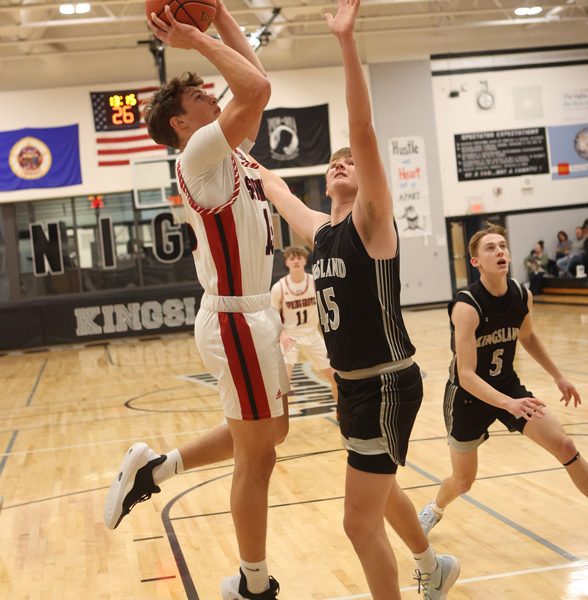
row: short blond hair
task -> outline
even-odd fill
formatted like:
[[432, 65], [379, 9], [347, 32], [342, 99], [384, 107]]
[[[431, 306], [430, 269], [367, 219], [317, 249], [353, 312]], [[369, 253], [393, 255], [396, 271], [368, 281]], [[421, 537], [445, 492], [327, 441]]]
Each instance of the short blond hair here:
[[489, 234], [497, 234], [503, 236], [506, 240], [506, 229], [499, 225], [492, 224], [487, 222], [485, 228], [477, 232], [473, 235], [469, 241], [468, 248], [469, 253], [471, 257], [476, 257], [478, 253], [478, 250], [481, 239], [485, 236]]

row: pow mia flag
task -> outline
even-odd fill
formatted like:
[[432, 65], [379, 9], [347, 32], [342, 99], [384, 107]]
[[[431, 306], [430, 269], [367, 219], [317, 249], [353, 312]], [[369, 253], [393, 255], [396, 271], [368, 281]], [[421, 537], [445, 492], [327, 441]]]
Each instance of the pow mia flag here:
[[328, 109], [328, 104], [302, 108], [280, 108], [264, 111], [255, 145], [250, 154], [264, 166], [269, 169], [309, 166], [328, 163], [331, 155]]

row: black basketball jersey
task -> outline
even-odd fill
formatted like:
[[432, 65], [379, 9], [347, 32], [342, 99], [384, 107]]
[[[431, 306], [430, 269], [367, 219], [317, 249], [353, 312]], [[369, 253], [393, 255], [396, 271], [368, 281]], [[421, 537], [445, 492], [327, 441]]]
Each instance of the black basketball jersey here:
[[[514, 279], [508, 278], [508, 290], [503, 296], [497, 297], [489, 293], [480, 281], [473, 284], [466, 290], [460, 291], [447, 307], [450, 317], [456, 302], [464, 302], [474, 307], [478, 313], [480, 322], [476, 330], [477, 361], [476, 374], [493, 387], [501, 391], [507, 390], [519, 380], [513, 368], [519, 329], [528, 311], [527, 301], [528, 295], [527, 289]], [[451, 347], [454, 354], [450, 367], [450, 381], [459, 386], [455, 350], [454, 327], [451, 321]]]
[[400, 300], [399, 253], [392, 259], [372, 259], [368, 254], [355, 227], [351, 215], [332, 228], [328, 223], [319, 228], [315, 236], [312, 272], [315, 282], [320, 321], [331, 365], [335, 370], [346, 371], [367, 368], [404, 359], [414, 354], [415, 349], [410, 340], [401, 315]]

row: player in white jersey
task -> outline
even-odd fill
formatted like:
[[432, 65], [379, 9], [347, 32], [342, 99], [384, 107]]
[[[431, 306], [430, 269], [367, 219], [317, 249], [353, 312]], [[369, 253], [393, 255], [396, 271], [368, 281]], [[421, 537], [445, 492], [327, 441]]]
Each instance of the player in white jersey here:
[[257, 164], [246, 154], [255, 140], [262, 113], [270, 94], [270, 85], [260, 63], [233, 17], [219, 0], [214, 24], [222, 42], [176, 21], [167, 5], [165, 11], [169, 25], [152, 13], [149, 27], [160, 40], [174, 47], [196, 50], [216, 66], [234, 95], [221, 113], [215, 97], [204, 92], [201, 78], [191, 73], [171, 80], [156, 92], [144, 115], [150, 135], [159, 143], [183, 150], [177, 166], [178, 180], [188, 220], [195, 233], [197, 245], [194, 255], [198, 278], [205, 290], [195, 324], [196, 345], [207, 369], [218, 379], [218, 387], [227, 422], [188, 444], [161, 455], [140, 442], [130, 448], [111, 487], [103, 516], [107, 527], [114, 529], [133, 506], [161, 490], [157, 484], [186, 469], [233, 457], [235, 463], [231, 493], [231, 508], [241, 560], [240, 573], [223, 581], [222, 600], [272, 600], [278, 597], [279, 585], [268, 573], [265, 548], [267, 524], [268, 484], [276, 460], [275, 447], [287, 434], [287, 376], [279, 345], [281, 321], [271, 305], [269, 292], [273, 259], [273, 235], [268, 204], [264, 194]]
[[324, 339], [319, 331], [318, 314], [316, 303], [316, 292], [313, 277], [304, 270], [307, 263], [308, 251], [302, 247], [291, 246], [284, 250], [284, 261], [289, 273], [274, 284], [271, 290], [271, 303], [279, 311], [284, 328], [280, 339], [289, 380], [291, 379], [294, 366], [299, 362], [301, 352], [310, 362], [313, 368], [325, 377], [331, 387], [334, 400], [338, 399], [334, 371], [330, 366]]

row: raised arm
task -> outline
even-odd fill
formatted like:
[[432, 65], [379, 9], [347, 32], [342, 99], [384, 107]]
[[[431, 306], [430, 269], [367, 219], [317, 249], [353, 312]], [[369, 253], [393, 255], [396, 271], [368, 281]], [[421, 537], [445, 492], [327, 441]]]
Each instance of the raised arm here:
[[476, 329], [479, 324], [479, 317], [477, 311], [471, 306], [463, 302], [457, 302], [453, 309], [451, 317], [454, 328], [455, 349], [457, 360], [457, 368], [460, 386], [473, 396], [493, 406], [506, 410], [517, 417], [523, 417], [527, 420], [542, 416], [544, 403], [534, 398], [522, 398], [518, 399], [512, 398], [500, 392], [485, 381], [476, 373], [477, 363]]
[[554, 381], [562, 394], [561, 400], [567, 406], [573, 398], [575, 408], [581, 403], [581, 398], [575, 386], [568, 380], [562, 374], [549, 355], [545, 347], [540, 340], [533, 329], [531, 316], [533, 303], [532, 295], [530, 291], [528, 294], [528, 304], [529, 312], [526, 316], [519, 330], [519, 340], [525, 349], [534, 360], [548, 373], [553, 377]]
[[234, 96], [219, 117], [219, 123], [230, 146], [235, 149], [244, 139], [248, 137], [258, 124], [271, 93], [270, 83], [263, 72], [231, 47], [201, 32], [195, 27], [179, 23], [173, 16], [170, 9], [166, 4], [165, 11], [169, 25], [152, 13], [149, 24], [156, 37], [165, 43], [177, 48], [196, 50], [211, 62], [226, 80]]
[[263, 167], [260, 166], [265, 195], [276, 208], [280, 214], [294, 230], [311, 248], [314, 244], [314, 236], [318, 228], [329, 221], [329, 216], [321, 212], [310, 209], [299, 199], [291, 193], [286, 183], [279, 177]]
[[[237, 52], [248, 61], [267, 78], [267, 75], [259, 58], [246, 38], [240, 27], [221, 0], [217, 0], [217, 7], [214, 20], [215, 27], [221, 38], [225, 44]], [[247, 138], [254, 142], [258, 132], [262, 114], [260, 113], [255, 124], [248, 133]]]
[[326, 14], [327, 24], [337, 39], [341, 49], [345, 75], [345, 90], [349, 124], [350, 146], [359, 186], [359, 190], [353, 210], [353, 219], [368, 251], [375, 258], [387, 258], [396, 254], [397, 241], [393, 221], [392, 200], [384, 167], [381, 160], [373, 124], [369, 94], [358, 52], [354, 32], [355, 23], [360, 4], [359, 0], [339, 0], [337, 15]]

